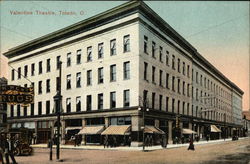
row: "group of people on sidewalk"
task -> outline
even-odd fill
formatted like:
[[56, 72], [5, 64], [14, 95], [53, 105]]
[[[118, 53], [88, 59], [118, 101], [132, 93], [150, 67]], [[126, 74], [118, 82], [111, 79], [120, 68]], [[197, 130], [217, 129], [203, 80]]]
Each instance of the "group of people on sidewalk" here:
[[[106, 135], [105, 137], [104, 135], [104, 143], [103, 141], [104, 148], [112, 147], [116, 147], [120, 144], [117, 142], [117, 140], [116, 136], [110, 136]], [[128, 138], [124, 137], [123, 140], [123, 145], [128, 145], [130, 148], [131, 144], [131, 137], [129, 136]]]
[[0, 162], [2, 162], [2, 164], [10, 164], [10, 161], [9, 156], [11, 159], [13, 164], [17, 164], [17, 162], [16, 161], [13, 153], [14, 149], [14, 142], [13, 138], [9, 137], [11, 136], [6, 136], [6, 134], [0, 134]]

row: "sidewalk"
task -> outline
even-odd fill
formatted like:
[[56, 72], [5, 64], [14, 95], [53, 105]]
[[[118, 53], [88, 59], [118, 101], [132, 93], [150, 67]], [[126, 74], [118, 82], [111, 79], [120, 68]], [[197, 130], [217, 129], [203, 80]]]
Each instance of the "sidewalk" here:
[[[60, 145], [60, 148], [63, 149], [72, 149], [95, 150], [103, 150], [126, 151], [141, 151], [142, 149], [142, 147], [131, 147], [123, 146], [112, 148], [106, 148], [104, 149], [103, 145], [83, 145], [74, 147], [74, 145]], [[233, 138], [229, 138], [224, 141], [224, 139], [217, 140], [213, 140], [205, 141], [194, 142], [194, 145], [213, 144], [216, 144], [225, 142], [229, 142], [229, 141], [233, 142], [232, 139]], [[182, 147], [188, 147], [189, 143], [184, 143], [186, 144], [169, 144], [167, 145], [167, 149]], [[150, 151], [164, 149], [160, 146], [153, 146], [151, 147], [145, 147], [145, 150], [148, 151]], [[37, 144], [35, 145], [30, 145], [34, 148], [47, 148], [47, 144]], [[249, 137], [245, 137], [243, 138], [239, 138], [239, 140], [248, 138]], [[56, 148], [56, 145], [54, 145], [53, 148]]]

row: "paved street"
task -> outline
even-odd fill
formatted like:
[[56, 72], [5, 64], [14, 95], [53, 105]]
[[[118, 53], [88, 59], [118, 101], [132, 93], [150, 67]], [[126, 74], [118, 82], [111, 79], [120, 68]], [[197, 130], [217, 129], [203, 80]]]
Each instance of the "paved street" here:
[[[114, 150], [90, 150], [68, 149], [61, 149], [61, 159], [63, 159], [63, 163], [73, 163], [96, 164], [100, 164], [98, 163], [107, 164], [165, 164], [167, 163], [172, 164], [187, 163], [198, 164], [202, 163], [207, 164], [250, 164], [250, 138], [234, 141], [226, 141], [214, 143], [207, 144], [203, 144], [195, 145], [195, 151], [188, 151], [187, 147], [183, 147], [157, 150], [144, 152], [140, 151]], [[45, 163], [57, 163], [55, 159], [55, 154], [54, 154], [53, 158], [54, 158], [53, 162], [49, 162], [49, 150], [45, 148], [35, 148], [34, 155], [29, 157], [25, 156], [17, 157], [18, 163], [22, 164]], [[55, 149], [54, 148], [53, 153], [55, 153]]]

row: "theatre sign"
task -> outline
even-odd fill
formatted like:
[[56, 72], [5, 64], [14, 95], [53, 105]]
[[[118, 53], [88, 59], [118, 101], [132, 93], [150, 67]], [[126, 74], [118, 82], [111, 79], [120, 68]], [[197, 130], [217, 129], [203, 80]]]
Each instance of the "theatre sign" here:
[[0, 86], [0, 103], [16, 104], [20, 104], [27, 105], [31, 103], [33, 103], [34, 99], [34, 88], [32, 87], [24, 87], [13, 85], [6, 85], [4, 86]]

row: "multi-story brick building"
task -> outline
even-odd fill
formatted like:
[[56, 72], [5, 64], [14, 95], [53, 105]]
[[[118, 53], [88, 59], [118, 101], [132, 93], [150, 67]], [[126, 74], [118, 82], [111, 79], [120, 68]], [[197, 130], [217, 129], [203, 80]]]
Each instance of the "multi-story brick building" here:
[[[20, 75], [22, 74], [32, 81], [35, 91], [35, 102], [25, 109], [19, 106], [10, 106], [8, 113], [12, 127], [21, 126], [32, 127], [37, 135], [38, 142], [44, 142], [51, 132], [50, 127], [54, 127], [56, 119], [54, 112], [53, 96], [56, 94], [59, 74], [59, 61], [62, 61], [62, 90], [63, 100], [62, 105], [63, 111], [62, 124], [62, 139], [67, 141], [73, 135], [83, 128], [80, 133], [85, 135], [84, 141], [91, 143], [100, 143], [100, 132], [107, 128], [103, 134], [124, 135], [131, 135], [133, 145], [138, 145], [142, 140], [142, 125], [145, 121], [145, 132], [153, 134], [156, 142], [159, 134], [166, 133], [169, 141], [178, 136], [174, 129], [185, 129], [180, 132], [182, 136], [195, 130], [201, 138], [208, 134], [213, 138], [223, 135], [229, 137], [234, 129], [242, 128], [238, 117], [241, 112], [241, 107], [243, 91], [240, 89], [220, 72], [210, 63], [191, 45], [171, 27], [158, 15], [144, 3], [140, 1], [131, 1], [112, 9], [62, 29], [9, 50], [4, 55], [9, 58], [9, 63], [14, 69], [10, 69], [10, 84], [23, 85], [30, 85], [28, 81]], [[142, 111], [138, 111], [143, 107], [149, 108], [149, 111], [145, 111], [145, 120], [142, 119]], [[114, 132], [106, 132], [113, 127]], [[16, 74], [14, 68], [19, 72]]]

